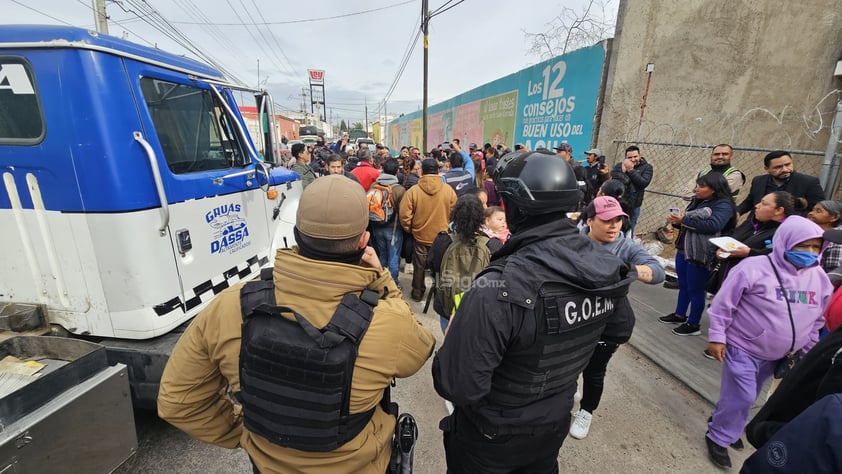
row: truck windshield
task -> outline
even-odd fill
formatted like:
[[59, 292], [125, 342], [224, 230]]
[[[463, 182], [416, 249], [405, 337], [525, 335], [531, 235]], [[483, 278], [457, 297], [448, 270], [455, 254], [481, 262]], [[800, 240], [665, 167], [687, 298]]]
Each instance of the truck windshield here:
[[226, 114], [222, 106], [211, 90], [145, 77], [141, 81], [141, 88], [163, 152], [169, 168], [174, 174], [243, 168], [249, 161], [242, 144], [237, 137], [235, 119]]

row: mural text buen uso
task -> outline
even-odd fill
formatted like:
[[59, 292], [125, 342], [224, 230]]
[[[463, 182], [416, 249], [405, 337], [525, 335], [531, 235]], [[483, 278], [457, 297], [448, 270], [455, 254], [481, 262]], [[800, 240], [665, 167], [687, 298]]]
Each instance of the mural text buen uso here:
[[571, 52], [548, 60], [493, 81], [430, 107], [428, 114], [428, 136], [426, 146], [421, 146], [422, 136], [421, 111], [417, 111], [390, 122], [388, 147], [395, 149], [407, 144], [427, 150], [453, 138], [460, 138], [465, 148], [468, 143], [505, 144], [511, 148], [518, 142], [533, 150], [540, 147], [551, 149], [563, 142], [570, 143], [577, 155], [591, 147], [593, 127], [604, 63], [606, 59], [605, 46], [603, 42], [596, 45]]

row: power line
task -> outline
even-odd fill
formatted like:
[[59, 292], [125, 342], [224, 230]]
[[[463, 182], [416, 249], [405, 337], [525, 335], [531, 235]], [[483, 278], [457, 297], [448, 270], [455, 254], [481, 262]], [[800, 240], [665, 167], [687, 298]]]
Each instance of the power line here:
[[331, 105], [329, 108], [336, 110], [351, 112], [362, 114], [364, 113], [365, 109], [354, 109], [338, 107]]
[[66, 25], [71, 26], [76, 26], [65, 21], [55, 17], [36, 9], [22, 3], [16, 0], [10, 0], [14, 3], [37, 13], [52, 19]]
[[448, 3], [453, 0], [449, 1], [430, 14], [428, 19], [443, 13], [464, 2], [466, 0], [460, 0], [454, 4], [446, 8], [442, 9]]
[[[421, 30], [418, 31], [414, 38], [411, 38], [411, 45], [408, 46], [405, 55], [394, 80], [379, 106], [374, 113], [378, 113], [383, 110], [387, 101], [391, 96], [404, 72], [413, 51], [421, 35]], [[455, 0], [449, 0], [436, 9], [427, 17], [427, 21], [434, 16], [443, 13], [464, 2], [466, 0], [460, 0], [450, 5]], [[426, 15], [426, 12], [422, 12], [421, 22], [425, 21], [422, 15]]]
[[[123, 7], [122, 2], [116, 4], [127, 13], [132, 13], [142, 18], [148, 24], [178, 44], [217, 69], [233, 81], [245, 86], [245, 83], [234, 74], [228, 70], [218, 61], [195, 44], [186, 35], [176, 28], [157, 10], [152, 6], [149, 0], [126, 0], [135, 10], [127, 9]], [[145, 14], [146, 16], [138, 14], [138, 12]]]
[[[151, 46], [155, 47], [154, 43], [153, 43], [136, 33], [124, 25], [124, 23], [134, 20], [140, 20], [140, 18], [137, 18], [125, 20], [116, 20], [112, 18], [108, 18], [109, 21], [116, 24], [122, 28], [122, 29], [138, 38]], [[77, 2], [81, 4], [93, 12], [95, 12], [94, 8], [90, 4], [86, 3], [82, 0], [77, 0]]]
[[420, 17], [414, 23], [413, 28], [409, 31], [416, 31], [415, 36], [411, 36], [404, 53], [403, 59], [401, 64], [392, 83], [384, 96], [384, 99], [380, 102], [380, 106], [373, 113], [379, 113], [384, 107], [386, 103], [391, 96], [400, 80], [408, 62], [421, 35], [421, 31], [418, 27], [423, 19], [424, 18]]
[[334, 105], [332, 104], [343, 106], [359, 106], [361, 107], [366, 105], [366, 103], [350, 102], [341, 102], [333, 101], [332, 99], [331, 104]]
[[[345, 14], [327, 17], [316, 18], [295, 20], [272, 22], [266, 22], [258, 24], [234, 23], [213, 23], [213, 25], [220, 26], [235, 26], [280, 25], [315, 22], [324, 21], [343, 18], [376, 12], [401, 6], [415, 2], [415, 0], [408, 0], [403, 2], [383, 7]], [[197, 23], [185, 22], [174, 22], [172, 23], [185, 24], [195, 24]]]
[[444, 8], [449, 4], [453, 2], [455, 0], [449, 0], [440, 6], [436, 9], [431, 12], [430, 11], [430, 16], [431, 16], [437, 13], [442, 9]]
[[207, 25], [207, 28], [202, 28], [202, 32], [207, 36], [211, 36], [217, 44], [221, 45], [231, 58], [236, 58], [240, 63], [241, 67], [246, 64], [242, 60], [243, 55], [232, 47], [234, 43], [228, 36], [225, 30], [210, 24], [210, 20], [205, 14], [202, 9], [197, 6], [192, 0], [175, 0], [175, 2], [184, 13], [190, 18], [196, 18], [201, 21], [203, 25]]
[[[271, 30], [265, 23], [265, 18], [262, 12], [255, 1], [256, 0], [252, 0], [252, 3], [257, 11], [257, 12], [260, 17], [264, 22], [263, 26], [266, 30], [268, 34], [275, 44], [278, 50], [286, 61], [286, 63], [289, 67], [288, 72], [290, 72], [290, 77], [296, 77], [295, 70], [295, 66], [289, 58], [285, 53], [280, 43], [277, 38]], [[303, 81], [298, 84], [304, 85]], [[258, 26], [255, 24], [256, 28]], [[271, 51], [274, 53], [274, 50]]]
[[421, 35], [421, 31], [418, 30], [412, 42], [402, 63], [392, 84], [380, 106], [376, 112], [382, 110], [384, 104], [386, 103], [393, 93], [406, 68]]
[[[251, 28], [247, 28], [248, 33], [263, 52], [263, 55], [267, 57], [280, 71], [286, 67], [287, 72], [291, 72], [291, 66], [289, 65], [284, 66], [277, 56], [272, 54], [271, 47], [267, 51], [268, 44], [268, 40], [260, 28], [255, 28], [262, 39], [262, 41], [255, 36]], [[249, 26], [254, 25], [256, 26], [253, 17], [242, 0], [238, 0], [245, 14], [250, 21]], [[235, 9], [230, 0], [225, 0], [240, 21], [244, 20]], [[258, 81], [260, 81], [261, 77], [258, 77]]]

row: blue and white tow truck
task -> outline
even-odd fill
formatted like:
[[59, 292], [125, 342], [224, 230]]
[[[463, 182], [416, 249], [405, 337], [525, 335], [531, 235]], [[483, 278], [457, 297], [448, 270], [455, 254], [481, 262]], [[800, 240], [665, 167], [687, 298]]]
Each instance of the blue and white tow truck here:
[[[14, 446], [18, 472], [25, 466], [22, 448], [36, 442], [9, 432], [27, 411], [44, 410], [44, 405], [10, 407], [19, 419], [4, 419], [3, 401], [21, 394], [12, 389], [5, 398], [2, 385], [4, 374], [16, 372], [15, 364], [44, 364], [36, 379], [60, 378], [91, 353], [100, 361], [71, 376], [75, 383], [45, 385], [76, 388], [110, 370], [105, 379], [128, 377], [135, 406], [153, 407], [163, 366], [184, 326], [224, 288], [259, 275], [261, 268], [271, 266], [276, 248], [293, 244], [292, 230], [301, 187], [298, 174], [263, 160], [257, 148], [270, 158], [278, 141], [269, 131], [261, 132], [259, 148], [249, 135], [232, 91], [252, 91], [267, 124], [274, 116], [269, 94], [238, 87], [214, 69], [193, 60], [74, 27], [0, 25], [0, 253], [0, 338], [0, 428], [0, 473], [8, 465], [3, 446]], [[39, 397], [51, 403], [63, 397], [79, 402], [65, 391]], [[50, 350], [50, 356], [38, 359], [31, 354]], [[66, 349], [74, 343], [86, 345], [81, 350]], [[39, 338], [22, 345], [20, 338]], [[11, 370], [2, 365], [8, 355]], [[51, 360], [58, 360], [59, 367], [50, 368]]]

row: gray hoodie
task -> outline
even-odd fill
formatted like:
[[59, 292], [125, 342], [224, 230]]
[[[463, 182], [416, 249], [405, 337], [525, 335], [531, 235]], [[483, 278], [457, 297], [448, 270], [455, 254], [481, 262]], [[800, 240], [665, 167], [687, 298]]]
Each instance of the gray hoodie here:
[[[601, 247], [613, 254], [629, 265], [644, 265], [649, 266], [653, 274], [652, 281], [648, 284], [657, 284], [663, 282], [665, 275], [664, 269], [656, 259], [651, 255], [640, 245], [633, 240], [620, 233], [615, 241], [601, 244]], [[588, 226], [583, 226], [580, 230], [581, 235], [587, 235], [589, 231]]]

